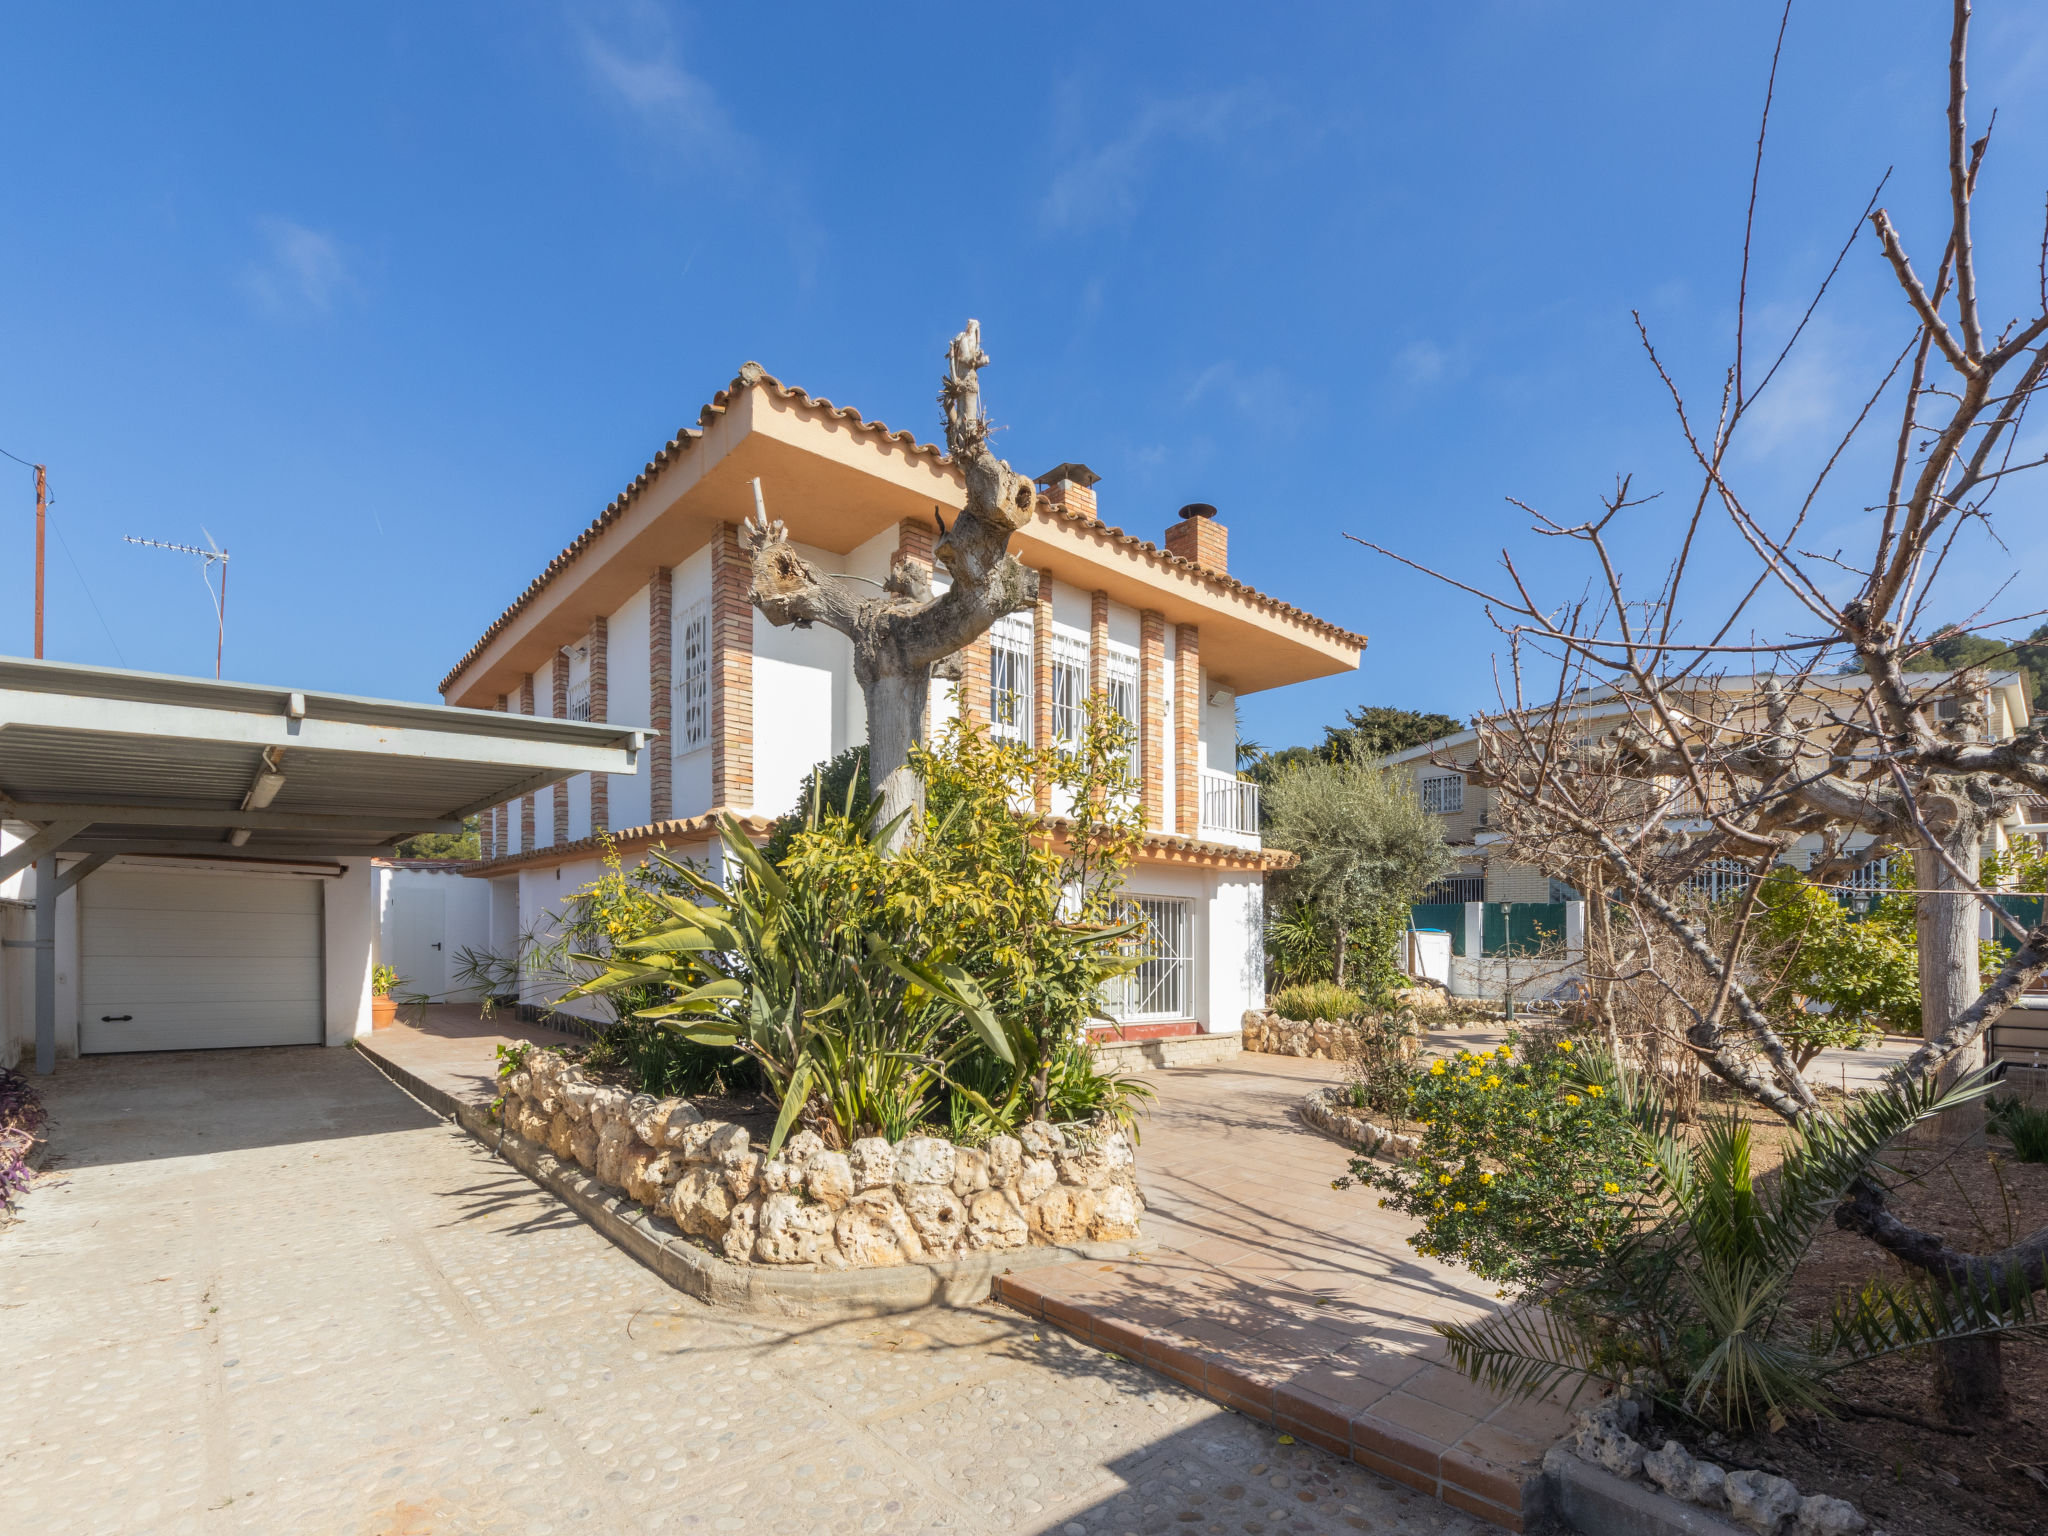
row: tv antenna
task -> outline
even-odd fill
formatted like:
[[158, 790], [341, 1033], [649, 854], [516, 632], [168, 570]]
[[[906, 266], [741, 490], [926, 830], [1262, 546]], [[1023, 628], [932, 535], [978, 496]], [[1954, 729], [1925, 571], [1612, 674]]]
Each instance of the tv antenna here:
[[[217, 617], [216, 679], [220, 679], [224, 649], [226, 580], [229, 554], [214, 543], [209, 532], [202, 527], [202, 533], [207, 539], [209, 547], [204, 549], [194, 546], [133, 536], [124, 536], [124, 542], [200, 557], [201, 575]], [[220, 569], [220, 582], [217, 592], [212, 579], [212, 570], [217, 563]]]

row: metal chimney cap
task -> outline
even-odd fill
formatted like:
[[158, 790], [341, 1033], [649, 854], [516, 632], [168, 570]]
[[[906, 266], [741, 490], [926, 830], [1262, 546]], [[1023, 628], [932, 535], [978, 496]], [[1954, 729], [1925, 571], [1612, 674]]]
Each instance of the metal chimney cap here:
[[1201, 503], [1183, 505], [1178, 514], [1181, 519], [1200, 518], [1214, 519], [1217, 515], [1217, 508], [1213, 505]]
[[1068, 480], [1083, 488], [1091, 488], [1100, 481], [1100, 476], [1083, 463], [1063, 463], [1036, 477], [1035, 484], [1049, 485]]

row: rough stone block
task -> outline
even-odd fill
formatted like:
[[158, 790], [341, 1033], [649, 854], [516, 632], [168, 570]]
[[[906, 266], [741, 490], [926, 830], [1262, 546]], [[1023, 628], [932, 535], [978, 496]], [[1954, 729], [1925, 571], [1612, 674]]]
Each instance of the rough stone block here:
[[829, 1241], [832, 1216], [821, 1207], [807, 1206], [792, 1192], [768, 1194], [760, 1207], [753, 1256], [760, 1262], [776, 1264], [812, 1263], [817, 1261], [821, 1237]]
[[1027, 1211], [1032, 1230], [1045, 1242], [1060, 1245], [1071, 1244], [1086, 1240], [1099, 1209], [1099, 1197], [1092, 1191], [1063, 1184], [1056, 1184]]
[[1028, 1156], [1022, 1159], [1016, 1187], [1019, 1202], [1027, 1207], [1036, 1203], [1058, 1182], [1057, 1169], [1053, 1158]]
[[1120, 1240], [1137, 1236], [1143, 1206], [1131, 1188], [1123, 1184], [1111, 1184], [1100, 1192], [1098, 1206], [1089, 1228], [1089, 1236], [1098, 1241]]
[[895, 1181], [895, 1153], [890, 1144], [882, 1138], [864, 1138], [855, 1141], [848, 1154], [850, 1169], [856, 1191], [863, 1192], [892, 1185]]
[[1023, 1151], [1021, 1142], [1016, 1138], [1003, 1135], [992, 1138], [987, 1144], [988, 1170], [991, 1186], [999, 1188], [1014, 1183], [1021, 1169]]
[[733, 1209], [732, 1197], [717, 1169], [705, 1165], [688, 1167], [675, 1185], [670, 1197], [669, 1207], [672, 1219], [687, 1233], [714, 1239], [723, 1237]]
[[1734, 1518], [1762, 1536], [1783, 1536], [1799, 1513], [1800, 1497], [1795, 1486], [1787, 1479], [1759, 1470], [1729, 1472], [1725, 1481], [1729, 1509]]
[[597, 1155], [601, 1142], [600, 1132], [589, 1119], [574, 1121], [568, 1138], [570, 1157], [587, 1171], [594, 1171], [597, 1164]]
[[848, 1154], [834, 1151], [821, 1151], [810, 1157], [805, 1170], [805, 1189], [812, 1199], [834, 1210], [844, 1206], [855, 1194], [855, 1186]]
[[835, 1245], [847, 1263], [855, 1267], [883, 1267], [924, 1259], [923, 1246], [910, 1220], [888, 1189], [872, 1189], [857, 1194], [834, 1218]]
[[952, 1186], [954, 1193], [964, 1200], [991, 1187], [988, 1156], [984, 1150], [960, 1146], [956, 1149], [955, 1170]]
[[967, 1202], [966, 1245], [971, 1251], [1019, 1248], [1029, 1244], [1030, 1228], [1027, 1219], [1008, 1193], [998, 1188], [975, 1193]]
[[720, 1243], [725, 1256], [735, 1262], [742, 1262], [752, 1257], [756, 1240], [761, 1203], [758, 1197], [741, 1202], [733, 1208]]
[[1813, 1495], [1800, 1500], [1796, 1517], [1797, 1536], [1855, 1536], [1866, 1529], [1867, 1522], [1852, 1504], [1838, 1498], [1822, 1495]]
[[908, 1137], [895, 1147], [895, 1181], [900, 1190], [906, 1186], [951, 1185], [957, 1168], [957, 1150], [951, 1142], [935, 1137]]
[[1058, 1128], [1046, 1121], [1034, 1121], [1024, 1127], [1020, 1137], [1023, 1149], [1027, 1156], [1049, 1158], [1066, 1149], [1065, 1138]]
[[746, 1199], [755, 1190], [761, 1169], [765, 1161], [759, 1152], [746, 1151], [734, 1159], [721, 1161], [719, 1165], [729, 1188], [736, 1200]]
[[940, 1258], [951, 1257], [962, 1248], [966, 1229], [966, 1207], [948, 1186], [929, 1184], [897, 1185], [898, 1199], [928, 1255]]

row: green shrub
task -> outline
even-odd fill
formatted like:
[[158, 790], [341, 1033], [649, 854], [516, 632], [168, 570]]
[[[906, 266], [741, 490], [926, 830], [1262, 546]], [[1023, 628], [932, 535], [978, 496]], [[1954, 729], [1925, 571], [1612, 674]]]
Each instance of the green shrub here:
[[1516, 1059], [1508, 1044], [1484, 1055], [1462, 1050], [1414, 1074], [1405, 1112], [1422, 1127], [1422, 1150], [1411, 1167], [1387, 1166], [1363, 1157], [1352, 1160], [1353, 1178], [1385, 1192], [1380, 1204], [1420, 1219], [1423, 1227], [1408, 1240], [1419, 1253], [1461, 1261], [1483, 1278], [1516, 1290], [1536, 1283], [1561, 1256], [1584, 1258], [1610, 1245], [1636, 1222], [1646, 1173], [1628, 1121], [1604, 1086], [1581, 1083], [1575, 1043], [1564, 1039], [1530, 1059]]
[[1364, 1010], [1364, 1003], [1358, 993], [1330, 982], [1312, 982], [1284, 988], [1269, 997], [1269, 1007], [1282, 1018], [1296, 1021], [1343, 1020], [1357, 1017]]
[[2032, 1107], [2015, 1096], [1994, 1097], [1986, 1101], [1989, 1110], [1988, 1125], [1991, 1130], [2006, 1137], [2013, 1147], [2014, 1156], [2021, 1162], [2048, 1163], [2048, 1111]]
[[626, 1072], [638, 1090], [659, 1097], [711, 1094], [730, 1096], [758, 1090], [764, 1083], [758, 1065], [742, 1052], [690, 1040], [681, 1029], [662, 1021], [626, 1018], [603, 1028], [584, 1056], [585, 1065], [597, 1070], [616, 1069]]
[[1354, 1026], [1352, 1054], [1346, 1059], [1346, 1089], [1351, 1106], [1387, 1116], [1405, 1116], [1419, 1069], [1409, 1055], [1420, 1031], [1409, 1011], [1396, 1014], [1362, 1018]]

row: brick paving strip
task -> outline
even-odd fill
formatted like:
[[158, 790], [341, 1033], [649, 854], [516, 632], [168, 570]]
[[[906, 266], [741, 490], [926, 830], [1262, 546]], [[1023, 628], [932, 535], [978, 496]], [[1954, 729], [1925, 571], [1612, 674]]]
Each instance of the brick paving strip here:
[[[1329, 1188], [1349, 1163], [1345, 1149], [1301, 1124], [1293, 1111], [1303, 1093], [1339, 1075], [1333, 1063], [1247, 1054], [1219, 1066], [1180, 1068], [1147, 1076], [1158, 1097], [1143, 1125], [1138, 1167], [1147, 1204], [1142, 1252], [1122, 1261], [1061, 1263], [997, 1277], [996, 1300], [1087, 1343], [1137, 1362], [1224, 1406], [1491, 1522], [1518, 1531], [1540, 1505], [1543, 1455], [1567, 1431], [1569, 1414], [1556, 1399], [1506, 1404], [1449, 1366], [1431, 1322], [1482, 1317], [1498, 1304], [1471, 1274], [1415, 1255], [1403, 1240], [1413, 1224], [1380, 1208], [1371, 1192]], [[424, 1029], [392, 1028], [367, 1043], [372, 1052], [455, 1095], [489, 1095], [493, 1056], [485, 1041], [567, 1038], [440, 1008]], [[1499, 1034], [1472, 1030], [1432, 1037], [1431, 1046], [1492, 1046]]]

